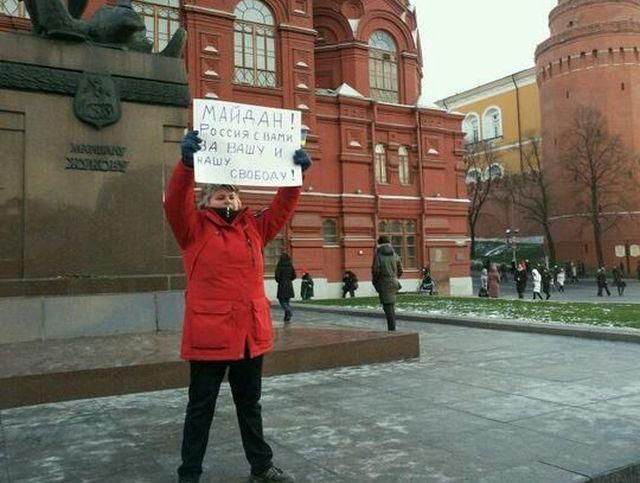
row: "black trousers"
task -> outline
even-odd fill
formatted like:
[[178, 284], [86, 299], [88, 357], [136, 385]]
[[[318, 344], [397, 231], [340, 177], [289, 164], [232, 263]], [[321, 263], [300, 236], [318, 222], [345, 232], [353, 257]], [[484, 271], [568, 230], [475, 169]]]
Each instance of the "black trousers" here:
[[396, 330], [395, 307], [395, 303], [383, 303], [383, 308], [387, 321], [388, 331], [394, 331]]
[[343, 288], [342, 291], [342, 298], [345, 298], [347, 293], [349, 293], [351, 298], [355, 297], [355, 291], [356, 290], [352, 289], [351, 290]]
[[284, 317], [284, 321], [287, 322], [291, 319], [292, 315], [292, 313], [290, 303], [290, 298], [278, 298], [278, 301], [281, 307], [284, 311], [285, 313]]
[[270, 467], [273, 455], [271, 448], [264, 440], [260, 400], [263, 356], [252, 359], [248, 358], [236, 361], [190, 361], [190, 372], [189, 401], [187, 407], [183, 432], [182, 453], [182, 465], [177, 469], [180, 476], [194, 476], [202, 473], [202, 465], [209, 437], [209, 433], [215, 410], [216, 402], [226, 369], [229, 369], [228, 379], [231, 388], [245, 454], [250, 465], [252, 474], [259, 474]]

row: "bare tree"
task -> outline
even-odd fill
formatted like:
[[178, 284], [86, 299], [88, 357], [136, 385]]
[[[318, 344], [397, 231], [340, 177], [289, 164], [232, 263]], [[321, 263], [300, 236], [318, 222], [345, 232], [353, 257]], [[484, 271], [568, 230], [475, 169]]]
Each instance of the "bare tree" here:
[[604, 255], [602, 241], [603, 234], [619, 221], [619, 213], [627, 210], [626, 195], [634, 189], [633, 180], [635, 169], [631, 169], [633, 164], [637, 165], [637, 159], [634, 160], [618, 134], [609, 133], [606, 119], [601, 111], [593, 107], [581, 106], [576, 109], [571, 126], [563, 136], [566, 141], [562, 154], [561, 162], [575, 184], [576, 188], [575, 204], [588, 220], [592, 226], [598, 266], [604, 266]]
[[475, 243], [477, 228], [477, 223], [485, 203], [491, 198], [498, 180], [502, 178], [504, 173], [497, 154], [493, 149], [492, 143], [486, 141], [482, 141], [477, 143], [467, 145], [466, 152], [464, 158], [466, 173], [466, 181], [470, 202], [468, 217], [471, 238], [470, 255], [472, 259], [475, 257]]
[[542, 167], [540, 138], [530, 138], [527, 147], [522, 151], [523, 169], [522, 173], [514, 173], [507, 177], [503, 184], [514, 205], [521, 209], [523, 218], [530, 220], [539, 225], [543, 229], [551, 263], [555, 265], [556, 257], [555, 246], [551, 230], [551, 215], [552, 201], [549, 174]]

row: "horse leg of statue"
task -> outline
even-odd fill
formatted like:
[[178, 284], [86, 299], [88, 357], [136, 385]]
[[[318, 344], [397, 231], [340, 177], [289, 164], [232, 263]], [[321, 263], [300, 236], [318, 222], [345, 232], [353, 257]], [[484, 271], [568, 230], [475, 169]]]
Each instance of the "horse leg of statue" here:
[[51, 38], [57, 38], [82, 41], [86, 40], [86, 36], [84, 24], [80, 21], [72, 17], [60, 0], [30, 0], [35, 3], [40, 33], [38, 34]]

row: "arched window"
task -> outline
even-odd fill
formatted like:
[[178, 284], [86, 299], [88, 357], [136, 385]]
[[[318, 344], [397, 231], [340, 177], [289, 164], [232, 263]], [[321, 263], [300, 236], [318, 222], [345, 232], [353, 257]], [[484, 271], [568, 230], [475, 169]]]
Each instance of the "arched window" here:
[[480, 129], [479, 116], [475, 113], [468, 113], [463, 122], [463, 130], [465, 133], [465, 144], [471, 144], [476, 143], [480, 141]]
[[398, 150], [398, 166], [399, 180], [401, 184], [405, 185], [409, 185], [413, 182], [411, 173], [409, 153], [408, 149], [404, 146], [400, 146]]
[[385, 102], [397, 103], [399, 101], [398, 88], [398, 83], [397, 50], [395, 42], [389, 34], [381, 31], [376, 31], [371, 36], [369, 40], [369, 64], [370, 94], [373, 99]]
[[498, 107], [491, 107], [486, 110], [483, 117], [483, 139], [488, 139], [497, 138], [502, 136], [502, 124], [501, 113]]
[[387, 166], [387, 160], [385, 147], [381, 144], [378, 144], [375, 146], [374, 161], [375, 178], [378, 183], [388, 183]]
[[276, 79], [275, 22], [272, 13], [266, 5], [258, 0], [240, 0], [235, 9], [234, 36], [235, 67], [234, 82], [238, 84], [251, 85], [261, 87], [276, 87]]
[[179, 0], [147, 0], [132, 2], [132, 7], [144, 21], [146, 29], [146, 35], [153, 44], [153, 52], [159, 52], [164, 49], [175, 32], [180, 27], [179, 14], [180, 5]]
[[338, 238], [337, 221], [333, 219], [325, 219], [322, 224], [323, 236], [323, 241], [324, 245], [338, 245]]

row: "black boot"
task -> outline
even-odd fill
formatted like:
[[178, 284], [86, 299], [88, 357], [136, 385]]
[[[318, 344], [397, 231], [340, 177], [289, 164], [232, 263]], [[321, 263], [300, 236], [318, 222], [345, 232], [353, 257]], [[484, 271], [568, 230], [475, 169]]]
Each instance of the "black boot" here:
[[292, 483], [295, 481], [292, 476], [291, 476], [276, 466], [272, 466], [262, 473], [258, 475], [251, 475], [249, 479], [249, 483], [266, 483], [273, 482]]

